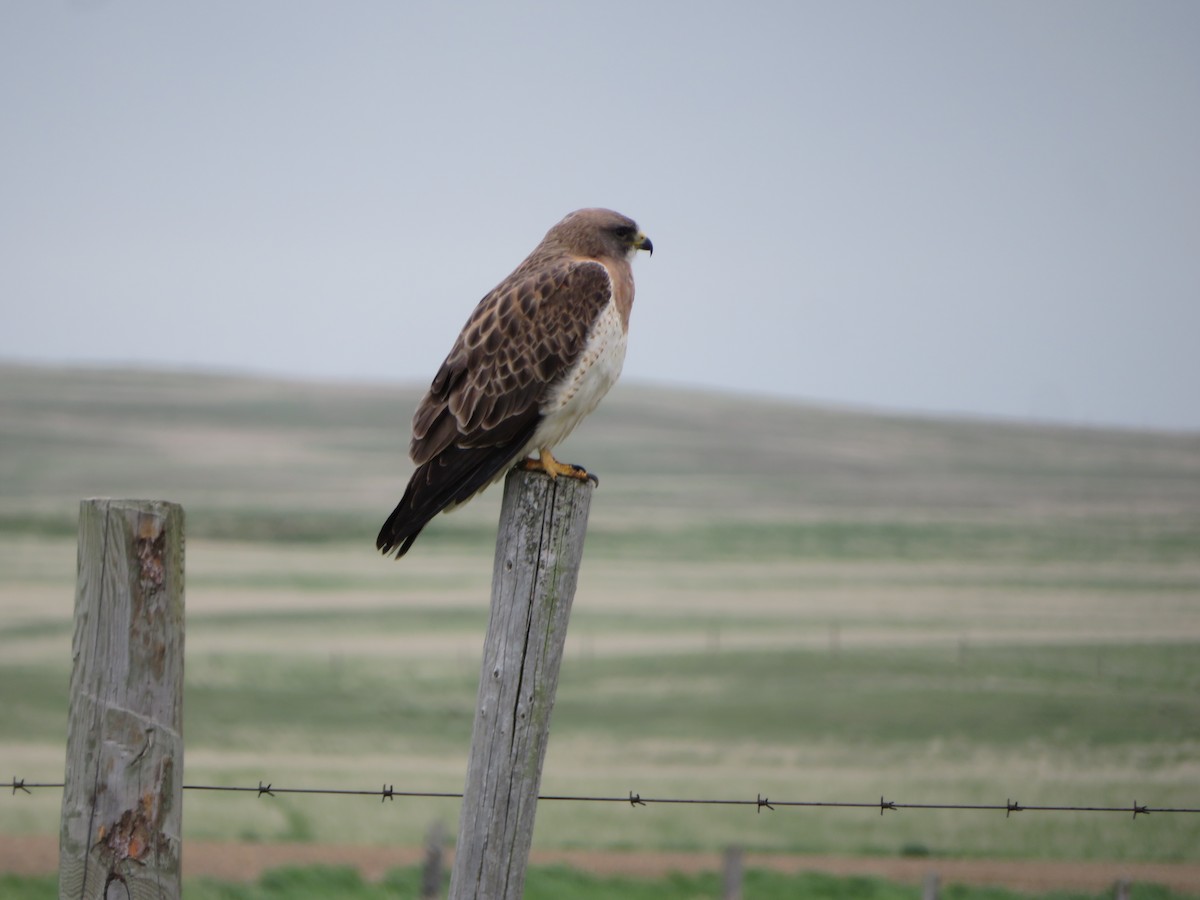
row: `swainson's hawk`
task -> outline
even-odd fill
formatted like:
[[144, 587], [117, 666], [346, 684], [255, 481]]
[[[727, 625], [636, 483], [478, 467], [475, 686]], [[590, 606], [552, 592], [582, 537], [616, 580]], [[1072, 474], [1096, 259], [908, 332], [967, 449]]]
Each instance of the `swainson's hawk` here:
[[399, 558], [407, 552], [424, 526], [438, 513], [460, 505], [503, 476], [518, 461], [549, 475], [588, 478], [586, 470], [556, 461], [551, 452], [598, 403], [619, 377], [625, 353], [629, 318], [635, 291], [630, 261], [638, 250], [653, 251], [652, 243], [630, 218], [606, 209], [582, 209], [565, 216], [514, 271], [478, 303], [414, 415], [410, 455], [416, 466], [402, 499], [380, 530], [376, 548]]

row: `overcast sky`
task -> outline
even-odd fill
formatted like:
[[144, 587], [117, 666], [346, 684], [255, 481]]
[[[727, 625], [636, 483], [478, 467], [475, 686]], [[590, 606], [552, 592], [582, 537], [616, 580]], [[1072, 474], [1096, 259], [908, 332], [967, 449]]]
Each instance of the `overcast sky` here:
[[638, 289], [624, 378], [902, 410], [1200, 430], [1200, 2], [805, 3], [597, 2], [580, 3], [218, 2], [17, 1], [0, 4], [0, 360], [211, 367], [300, 376], [428, 382], [473, 306], [570, 209], [606, 205], [638, 219], [657, 249], [635, 265]]

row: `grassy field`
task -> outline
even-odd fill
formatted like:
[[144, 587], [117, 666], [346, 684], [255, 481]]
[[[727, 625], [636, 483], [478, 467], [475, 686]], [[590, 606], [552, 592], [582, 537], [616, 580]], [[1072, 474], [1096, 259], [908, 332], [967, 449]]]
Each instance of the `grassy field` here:
[[[396, 869], [378, 883], [366, 883], [357, 872], [350, 868], [314, 867], [277, 870], [266, 874], [257, 884], [229, 884], [205, 879], [185, 880], [184, 891], [189, 900], [294, 900], [336, 897], [346, 900], [380, 900], [418, 896], [421, 882], [418, 869]], [[659, 879], [593, 876], [561, 867], [531, 868], [524, 893], [526, 900], [558, 900], [566, 896], [578, 900], [686, 900], [721, 896], [722, 885], [718, 874], [685, 875], [677, 874]], [[874, 878], [842, 877], [817, 874], [788, 875], [761, 871], [747, 871], [744, 882], [745, 895], [760, 900], [794, 900], [799, 897], [820, 900], [915, 900], [923, 895], [919, 886], [901, 885]], [[955, 885], [942, 894], [953, 900], [1103, 900], [1113, 892], [1057, 892], [1043, 895], [1013, 892], [992, 887], [969, 887]], [[21, 878], [0, 876], [0, 891], [7, 900], [51, 900], [58, 896], [54, 878]], [[1130, 895], [1133, 900], [1182, 900], [1189, 896], [1151, 885], [1134, 885]]]
[[[544, 793], [663, 797], [930, 803], [1200, 806], [1200, 436], [883, 416], [688, 392], [621, 386], [562, 454], [600, 473], [544, 775]], [[176, 373], [59, 371], [0, 367], [0, 772], [40, 782], [62, 779], [78, 499], [92, 495], [177, 499], [187, 511], [186, 783], [461, 790], [487, 609], [498, 490], [433, 524], [402, 563], [377, 557], [372, 538], [406, 481], [407, 422], [417, 393], [388, 387], [306, 384]], [[733, 843], [765, 851], [1168, 860], [1200, 859], [1200, 816], [926, 811], [812, 810], [542, 803], [535, 846], [711, 850]], [[197, 837], [419, 844], [431, 820], [457, 821], [453, 800], [187, 794], [184, 833]], [[0, 833], [55, 833], [60, 796], [43, 789], [31, 796], [0, 794]]]

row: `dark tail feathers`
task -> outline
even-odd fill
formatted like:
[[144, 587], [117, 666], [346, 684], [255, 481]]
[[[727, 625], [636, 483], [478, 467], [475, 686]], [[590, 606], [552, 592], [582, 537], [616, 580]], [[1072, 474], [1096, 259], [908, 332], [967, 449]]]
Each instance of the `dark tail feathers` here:
[[385, 555], [393, 554], [397, 559], [404, 556], [427, 523], [448, 506], [464, 502], [490, 483], [498, 474], [515, 462], [515, 458], [528, 438], [522, 434], [521, 441], [504, 447], [463, 448], [450, 447], [433, 459], [419, 466], [410, 479], [402, 499], [381, 528], [376, 541], [377, 548]]

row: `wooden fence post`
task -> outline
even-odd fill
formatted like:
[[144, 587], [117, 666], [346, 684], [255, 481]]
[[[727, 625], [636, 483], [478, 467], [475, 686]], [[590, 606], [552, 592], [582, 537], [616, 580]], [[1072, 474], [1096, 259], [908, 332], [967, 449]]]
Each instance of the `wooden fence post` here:
[[723, 860], [723, 879], [722, 896], [723, 900], [742, 900], [744, 869], [742, 848], [738, 846], [730, 846], [725, 849]]
[[183, 510], [168, 502], [94, 499], [81, 502], [69, 721], [60, 835], [59, 900], [146, 898], [176, 900], [180, 897], [183, 750], [182, 715], [184, 613]]
[[444, 845], [445, 837], [443, 823], [439, 820], [434, 820], [429, 828], [426, 840], [426, 853], [421, 875], [420, 900], [438, 900], [442, 895]]
[[515, 470], [506, 479], [495, 555], [490, 618], [484, 649], [470, 755], [449, 894], [450, 900], [515, 900], [522, 895], [551, 714], [585, 534], [593, 484], [565, 477], [552, 480], [542, 474]]

